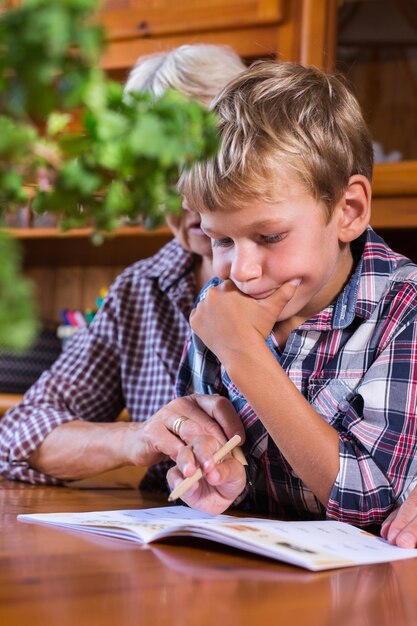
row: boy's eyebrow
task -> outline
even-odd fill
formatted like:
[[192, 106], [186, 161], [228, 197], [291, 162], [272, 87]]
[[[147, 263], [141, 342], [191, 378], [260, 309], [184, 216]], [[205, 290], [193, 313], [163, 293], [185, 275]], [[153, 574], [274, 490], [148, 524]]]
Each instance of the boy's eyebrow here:
[[215, 232], [215, 231], [207, 227], [206, 227], [202, 224], [200, 224], [200, 228], [207, 234], [214, 234]]
[[[271, 227], [271, 226], [275, 228], [280, 229], [284, 227], [287, 227], [287, 223], [283, 220], [277, 219], [270, 220], [261, 220], [250, 224], [250, 228], [261, 229]], [[216, 231], [209, 228], [202, 224], [201, 226], [204, 232], [208, 233], [215, 233]]]
[[274, 227], [281, 228], [286, 224], [285, 220], [284, 220], [277, 218], [276, 219], [262, 220], [252, 223], [251, 225], [256, 228], [263, 228], [272, 226]]

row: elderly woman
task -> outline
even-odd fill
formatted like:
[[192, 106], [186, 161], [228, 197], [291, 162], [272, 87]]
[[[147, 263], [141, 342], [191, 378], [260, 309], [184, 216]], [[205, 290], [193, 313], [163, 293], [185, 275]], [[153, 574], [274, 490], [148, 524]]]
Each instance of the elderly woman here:
[[[26, 394], [22, 402], [7, 413], [0, 423], [0, 471], [7, 478], [45, 484], [54, 484], [84, 478], [126, 465], [145, 466], [176, 458], [179, 449], [196, 434], [208, 432], [223, 440], [238, 432], [244, 438], [243, 427], [225, 398], [193, 396], [172, 401], [176, 374], [184, 344], [189, 332], [188, 318], [195, 298], [202, 286], [211, 275], [211, 248], [209, 239], [200, 230], [199, 216], [185, 207], [180, 216], [166, 219], [175, 237], [153, 257], [138, 262], [125, 270], [112, 285], [102, 307], [90, 327], [79, 332], [50, 370], [44, 373]], [[190, 45], [141, 58], [127, 80], [126, 92], [148, 90], [159, 96], [167, 87], [175, 88], [207, 105], [226, 83], [245, 68], [239, 58], [231, 49], [209, 45]], [[125, 406], [132, 422], [117, 422], [116, 418]], [[164, 480], [163, 472], [158, 471], [157, 476]]]

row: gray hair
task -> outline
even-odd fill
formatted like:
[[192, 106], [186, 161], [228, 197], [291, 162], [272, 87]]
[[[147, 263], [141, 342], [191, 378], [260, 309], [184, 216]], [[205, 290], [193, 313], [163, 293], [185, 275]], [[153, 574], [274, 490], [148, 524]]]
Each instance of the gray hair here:
[[141, 57], [130, 73], [124, 89], [125, 93], [149, 91], [159, 98], [168, 88], [176, 89], [185, 95], [196, 99], [202, 104], [208, 106], [213, 98], [223, 89], [228, 82], [242, 72], [246, 68], [239, 56], [230, 47], [205, 44], [197, 44], [193, 45], [183, 45], [172, 50], [148, 55]]

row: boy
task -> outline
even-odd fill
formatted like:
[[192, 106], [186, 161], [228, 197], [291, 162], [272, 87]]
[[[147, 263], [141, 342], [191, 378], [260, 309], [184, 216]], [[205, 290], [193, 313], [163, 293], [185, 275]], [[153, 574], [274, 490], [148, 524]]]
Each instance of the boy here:
[[194, 334], [183, 359], [178, 385], [179, 396], [197, 392], [229, 396], [246, 429], [245, 451], [250, 464], [253, 487], [247, 486], [242, 466], [232, 458], [215, 467], [212, 455], [220, 445], [213, 437], [196, 437], [192, 447], [183, 447], [168, 477], [171, 488], [201, 465], [206, 475], [182, 497], [188, 504], [217, 514], [233, 503], [282, 517], [311, 519], [325, 516], [363, 526], [380, 524], [404, 495], [417, 469], [417, 266], [394, 252], [369, 227], [373, 157], [372, 144], [357, 101], [339, 78], [297, 64], [260, 62], [232, 81], [219, 96], [215, 108], [220, 119], [221, 148], [216, 160], [197, 166], [180, 180], [180, 189], [189, 205], [201, 214], [201, 228], [212, 239], [214, 279], [206, 286], [190, 319]]

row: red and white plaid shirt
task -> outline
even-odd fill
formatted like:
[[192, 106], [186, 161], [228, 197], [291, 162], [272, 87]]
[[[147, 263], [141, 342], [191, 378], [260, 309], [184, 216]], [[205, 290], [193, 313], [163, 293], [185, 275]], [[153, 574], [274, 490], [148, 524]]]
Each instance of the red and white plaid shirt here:
[[173, 398], [176, 374], [184, 345], [189, 334], [188, 318], [196, 295], [196, 287], [193, 269], [195, 256], [187, 252], [174, 240], [166, 245], [153, 257], [140, 261], [128, 268], [116, 279], [90, 328], [79, 331], [50, 370], [44, 373], [38, 381], [26, 394], [22, 402], [7, 413], [0, 422], [0, 473], [7, 478], [46, 484], [60, 484], [60, 481], [30, 468], [27, 459], [57, 425], [76, 420], [113, 422], [125, 406], [132, 420], [143, 422]]

